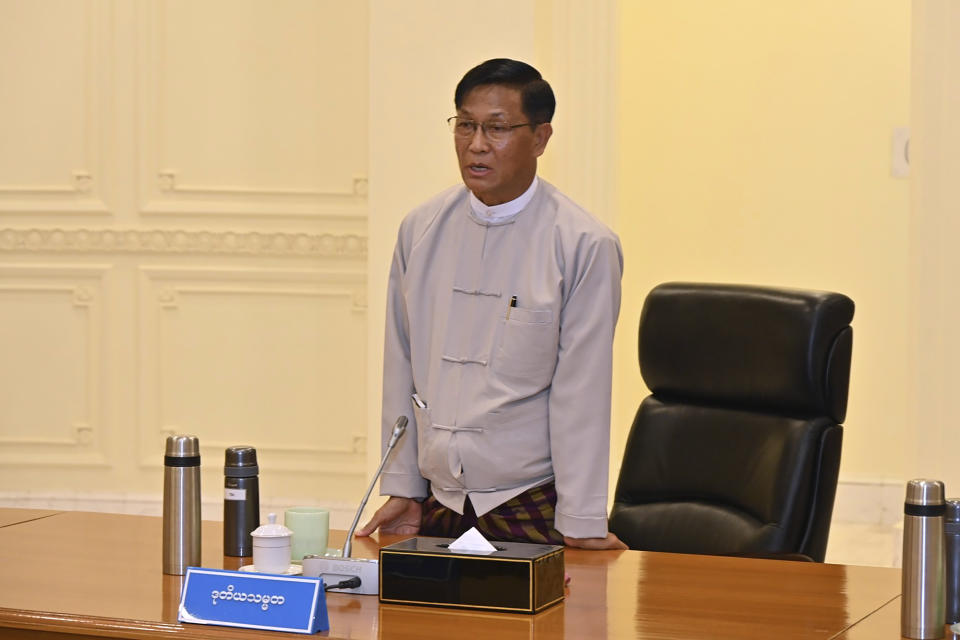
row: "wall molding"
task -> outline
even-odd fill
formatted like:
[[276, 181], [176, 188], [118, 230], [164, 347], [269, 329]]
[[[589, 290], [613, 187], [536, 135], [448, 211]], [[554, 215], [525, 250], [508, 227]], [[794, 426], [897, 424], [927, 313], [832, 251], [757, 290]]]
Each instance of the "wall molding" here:
[[[263, 176], [228, 176], [226, 185], [219, 182], [225, 177], [212, 178], [197, 174], [199, 169], [180, 166], [188, 161], [183, 150], [170, 149], [165, 136], [183, 126], [170, 106], [168, 96], [174, 95], [165, 73], [170, 70], [171, 44], [167, 39], [179, 25], [171, 22], [168, 0], [157, 0], [137, 7], [136, 23], [139, 43], [136, 123], [139, 154], [140, 214], [147, 216], [231, 217], [250, 216], [274, 219], [325, 218], [331, 215], [352, 219], [365, 217], [368, 183], [365, 162], [347, 169], [343, 162], [337, 163], [338, 176], [317, 176], [298, 185], [275, 185]], [[328, 104], [325, 98], [319, 97], [316, 106], [321, 118]], [[338, 61], [337, 66], [359, 63], [349, 58]], [[317, 73], [305, 66], [304, 73]], [[332, 141], [338, 144], [349, 144], [349, 141]], [[315, 6], [312, 11], [322, 11], [321, 7]], [[358, 67], [356, 71], [361, 74], [366, 70]]]
[[249, 186], [201, 185], [180, 184], [177, 180], [178, 172], [170, 169], [158, 173], [158, 184], [162, 192], [183, 193], [192, 193], [242, 196], [301, 197], [305, 196], [314, 197], [332, 196], [337, 198], [366, 197], [368, 190], [368, 178], [364, 176], [353, 176], [350, 190], [288, 188], [290, 189], [247, 187]]
[[101, 390], [105, 373], [101, 346], [105, 341], [102, 307], [110, 265], [46, 265], [0, 264], [0, 303], [5, 294], [39, 294], [63, 299], [80, 312], [77, 318], [83, 338], [82, 350], [84, 359], [79, 368], [83, 376], [80, 382], [82, 402], [79, 412], [55, 430], [28, 436], [0, 435], [0, 461], [6, 465], [29, 466], [55, 465], [62, 466], [105, 466], [107, 461], [101, 434], [104, 430], [101, 402]]
[[0, 251], [166, 254], [196, 254], [330, 257], [365, 260], [367, 255], [367, 237], [355, 234], [254, 231], [249, 232], [175, 229], [59, 228], [2, 228], [0, 232]]
[[83, 194], [92, 192], [93, 177], [87, 170], [76, 170], [71, 173], [72, 177], [69, 184], [59, 185], [0, 185], [0, 194], [74, 194], [72, 193]]
[[[141, 265], [138, 269], [140, 305], [140, 424], [138, 432], [141, 469], [157, 468], [162, 461], [155, 455], [168, 435], [185, 432], [185, 426], [171, 421], [169, 407], [164, 405], [165, 389], [172, 378], [170, 368], [175, 362], [183, 362], [183, 354], [168, 349], [170, 322], [193, 301], [229, 296], [233, 299], [288, 297], [313, 303], [326, 302], [346, 310], [356, 318], [366, 314], [365, 274], [359, 266], [351, 272], [340, 268], [273, 268]], [[358, 431], [330, 442], [326, 439], [312, 443], [274, 438], [267, 444], [254, 442], [261, 453], [272, 457], [276, 468], [285, 472], [304, 472], [338, 476], [355, 481], [363, 477], [366, 446], [366, 433], [357, 425]], [[222, 435], [204, 437], [201, 449], [219, 452], [237, 441], [226, 441]], [[311, 424], [322, 424], [329, 411], [324, 411], [310, 417]], [[340, 334], [335, 340], [341, 342], [350, 338]], [[361, 425], [363, 421], [350, 419], [347, 423]], [[307, 366], [323, 366], [311, 360]]]
[[[116, 89], [114, 78], [108, 63], [112, 58], [113, 35], [111, 31], [115, 9], [115, 0], [83, 0], [83, 23], [76, 26], [84, 34], [82, 50], [73, 52], [82, 59], [83, 93], [75, 107], [82, 109], [81, 140], [77, 149], [79, 166], [60, 166], [62, 180], [51, 177], [55, 182], [20, 184], [0, 183], [0, 213], [112, 214], [108, 202], [108, 194], [104, 192], [106, 168], [111, 157], [111, 130], [104, 125], [112, 119], [110, 99]], [[48, 82], [57, 80], [47, 77]]]

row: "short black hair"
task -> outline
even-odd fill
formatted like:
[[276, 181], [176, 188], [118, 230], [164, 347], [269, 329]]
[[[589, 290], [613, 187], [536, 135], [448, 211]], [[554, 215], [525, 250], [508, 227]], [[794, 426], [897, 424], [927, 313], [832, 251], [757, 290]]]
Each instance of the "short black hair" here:
[[556, 106], [555, 96], [549, 84], [535, 68], [523, 62], [504, 58], [496, 58], [484, 62], [471, 69], [465, 74], [456, 87], [454, 99], [456, 109], [460, 109], [466, 96], [474, 89], [481, 86], [498, 85], [518, 89], [521, 93], [523, 112], [533, 125], [551, 122]]

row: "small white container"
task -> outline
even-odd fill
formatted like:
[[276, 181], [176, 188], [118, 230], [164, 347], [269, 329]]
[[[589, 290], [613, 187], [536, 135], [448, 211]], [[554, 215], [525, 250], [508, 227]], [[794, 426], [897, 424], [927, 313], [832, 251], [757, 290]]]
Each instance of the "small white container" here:
[[287, 572], [290, 566], [291, 554], [292, 531], [283, 525], [276, 523], [276, 514], [270, 513], [268, 517], [268, 523], [259, 527], [251, 533], [253, 541], [253, 562], [256, 572], [283, 574]]

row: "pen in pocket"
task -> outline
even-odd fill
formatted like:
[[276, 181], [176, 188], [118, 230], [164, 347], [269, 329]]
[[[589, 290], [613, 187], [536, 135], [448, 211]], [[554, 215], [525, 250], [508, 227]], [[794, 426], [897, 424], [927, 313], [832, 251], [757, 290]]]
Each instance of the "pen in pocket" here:
[[511, 297], [506, 316], [506, 320], [509, 320], [510, 316], [511, 310], [517, 306], [517, 296], [515, 295]]
[[416, 406], [421, 409], [426, 409], [426, 405], [420, 398], [418, 394], [414, 392], [411, 397]]

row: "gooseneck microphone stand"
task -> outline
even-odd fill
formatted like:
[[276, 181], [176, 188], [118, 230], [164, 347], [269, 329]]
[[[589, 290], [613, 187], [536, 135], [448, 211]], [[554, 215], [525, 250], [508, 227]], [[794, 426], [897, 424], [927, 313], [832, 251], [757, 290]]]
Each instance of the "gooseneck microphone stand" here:
[[362, 513], [366, 505], [370, 495], [375, 485], [381, 474], [389, 455], [405, 431], [408, 423], [407, 416], [400, 416], [395, 423], [392, 434], [377, 470], [360, 504], [360, 506], [350, 527], [347, 533], [347, 538], [343, 548], [343, 557], [348, 559], [351, 555], [352, 545], [352, 538]]
[[379, 592], [379, 563], [377, 559], [351, 558], [352, 538], [365, 506], [391, 452], [405, 431], [409, 420], [404, 416], [400, 416], [395, 423], [391, 437], [379, 466], [365, 494], [348, 533], [343, 549], [342, 557], [305, 556], [303, 560], [303, 576], [322, 576], [327, 591], [333, 591], [376, 596]]

